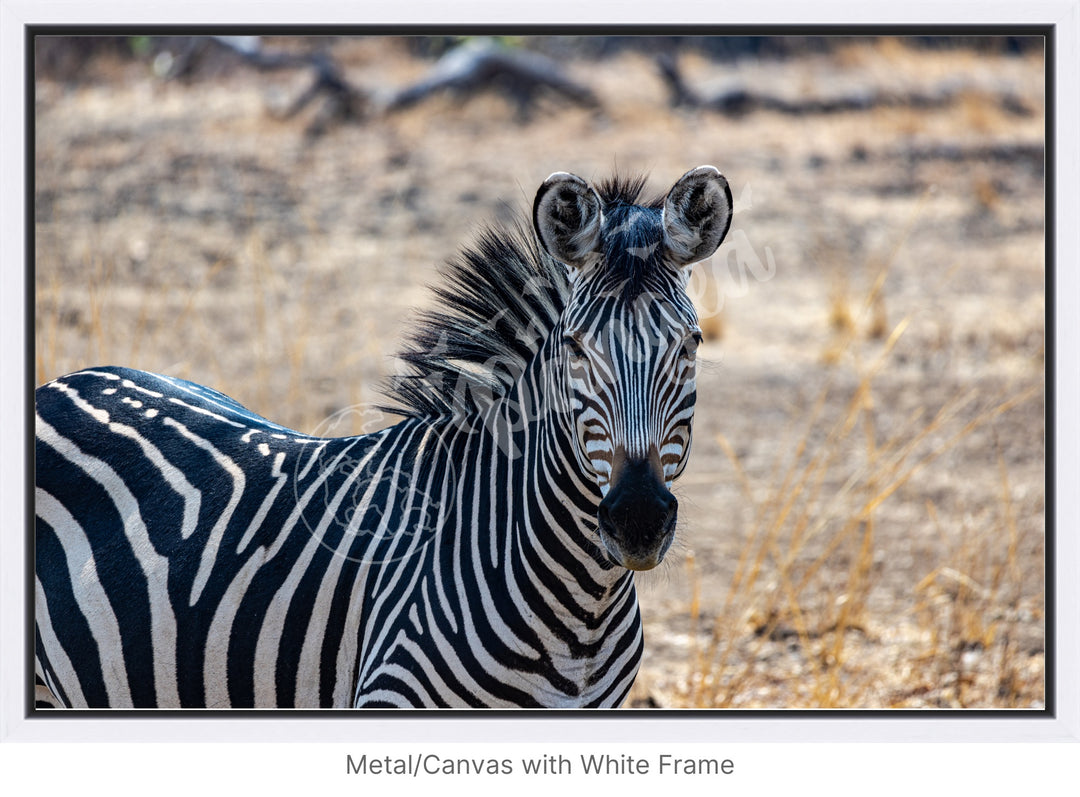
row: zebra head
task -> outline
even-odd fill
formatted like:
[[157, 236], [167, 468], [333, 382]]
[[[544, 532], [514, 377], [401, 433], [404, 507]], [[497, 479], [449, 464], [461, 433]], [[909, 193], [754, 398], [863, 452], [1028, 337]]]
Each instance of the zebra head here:
[[597, 514], [598, 537], [613, 563], [639, 571], [658, 566], [673, 541], [678, 502], [669, 488], [682, 471], [689, 451], [695, 398], [695, 353], [701, 337], [696, 314], [686, 290], [692, 264], [712, 256], [728, 231], [733, 208], [727, 180], [714, 167], [701, 166], [680, 177], [664, 199], [639, 206], [630, 194], [609, 184], [597, 190], [579, 177], [562, 172], [551, 175], [541, 186], [534, 203], [533, 220], [539, 242], [548, 254], [565, 265], [571, 281], [571, 294], [552, 338], [556, 362], [562, 363], [574, 429], [573, 446], [581, 471], [593, 478], [601, 496]]

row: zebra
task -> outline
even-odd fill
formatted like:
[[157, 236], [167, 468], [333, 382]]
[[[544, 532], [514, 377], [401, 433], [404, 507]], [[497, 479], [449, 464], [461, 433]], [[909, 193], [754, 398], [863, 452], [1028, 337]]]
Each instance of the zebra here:
[[421, 313], [400, 356], [404, 368], [385, 385], [386, 409], [402, 417], [380, 431], [346, 437], [309, 436], [267, 421], [220, 392], [182, 379], [119, 367], [92, 367], [36, 388], [35, 705], [99, 708], [619, 707], [636, 677], [645, 644], [633, 574], [659, 565], [674, 539], [678, 503], [670, 488], [687, 462], [695, 402], [695, 355], [702, 336], [687, 288], [692, 264], [711, 257], [729, 230], [733, 209], [729, 184], [714, 166], [701, 166], [684, 174], [664, 196], [645, 197], [643, 177], [613, 176], [595, 185], [565, 171], [552, 174], [537, 191], [531, 216], [483, 228], [472, 245], [445, 263], [434, 309]]

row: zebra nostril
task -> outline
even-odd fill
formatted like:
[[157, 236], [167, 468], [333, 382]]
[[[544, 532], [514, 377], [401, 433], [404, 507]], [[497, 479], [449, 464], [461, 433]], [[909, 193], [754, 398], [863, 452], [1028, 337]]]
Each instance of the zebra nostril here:
[[678, 502], [674, 495], [670, 495], [670, 499], [667, 503], [667, 508], [664, 517], [663, 528], [667, 531], [671, 529], [676, 521], [678, 509]]
[[597, 516], [600, 527], [604, 529], [610, 529], [612, 526], [612, 521], [609, 507], [606, 502], [602, 502], [599, 506]]

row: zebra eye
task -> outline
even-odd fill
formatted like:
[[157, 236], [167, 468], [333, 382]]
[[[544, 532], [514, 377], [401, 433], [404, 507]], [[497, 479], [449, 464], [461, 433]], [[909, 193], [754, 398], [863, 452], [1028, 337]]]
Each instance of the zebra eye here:
[[576, 335], [568, 334], [563, 336], [563, 345], [572, 358], [579, 359], [585, 357], [585, 351], [580, 339]]
[[682, 353], [684, 358], [693, 361], [696, 357], [697, 350], [703, 339], [702, 334], [698, 331], [694, 331], [685, 338]]

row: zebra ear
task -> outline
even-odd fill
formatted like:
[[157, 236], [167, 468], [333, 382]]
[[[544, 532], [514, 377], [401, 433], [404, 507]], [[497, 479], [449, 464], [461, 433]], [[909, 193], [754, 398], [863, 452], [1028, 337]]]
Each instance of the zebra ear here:
[[667, 262], [676, 267], [683, 267], [705, 259], [713, 254], [727, 233], [730, 226], [733, 210], [732, 196], [727, 181], [714, 166], [700, 166], [688, 172], [677, 181], [666, 197], [663, 208], [663, 240]]
[[556, 172], [547, 178], [538, 191], [533, 206], [533, 222], [540, 244], [549, 255], [573, 269], [579, 270], [597, 261], [600, 255], [600, 234], [603, 217], [600, 198], [594, 189], [582, 178], [563, 172]]

